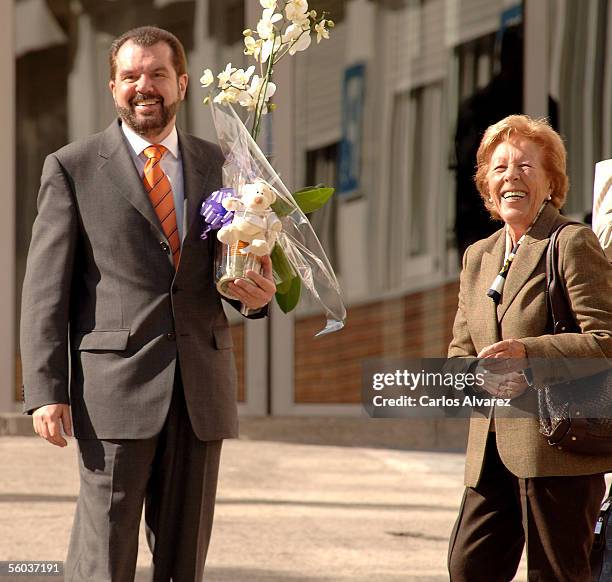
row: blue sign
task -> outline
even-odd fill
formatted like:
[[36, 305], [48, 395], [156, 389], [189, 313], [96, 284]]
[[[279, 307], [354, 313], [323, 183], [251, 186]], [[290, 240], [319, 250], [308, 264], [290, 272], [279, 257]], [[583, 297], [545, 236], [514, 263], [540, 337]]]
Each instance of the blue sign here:
[[523, 8], [521, 3], [505, 9], [501, 14], [500, 19], [500, 26], [497, 32], [497, 40], [501, 40], [504, 32], [507, 28], [520, 24], [523, 19]]
[[348, 195], [358, 192], [360, 181], [363, 116], [365, 93], [365, 64], [357, 64], [345, 70], [343, 85], [342, 108], [343, 113], [342, 124], [342, 139], [340, 145], [338, 165], [338, 194]]

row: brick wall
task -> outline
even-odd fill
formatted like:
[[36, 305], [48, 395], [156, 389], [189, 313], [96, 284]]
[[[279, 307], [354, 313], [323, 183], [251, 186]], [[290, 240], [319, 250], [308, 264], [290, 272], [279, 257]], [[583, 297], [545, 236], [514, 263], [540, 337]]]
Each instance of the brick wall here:
[[314, 403], [331, 404], [360, 402], [361, 378], [361, 362], [365, 359], [379, 357], [445, 357], [452, 332], [452, 327], [457, 305], [458, 283], [454, 282], [432, 290], [408, 295], [400, 298], [377, 302], [348, 309], [347, 325], [343, 331], [318, 338], [313, 337], [321, 325], [320, 316], [296, 321], [295, 340], [295, 402], [300, 403]]

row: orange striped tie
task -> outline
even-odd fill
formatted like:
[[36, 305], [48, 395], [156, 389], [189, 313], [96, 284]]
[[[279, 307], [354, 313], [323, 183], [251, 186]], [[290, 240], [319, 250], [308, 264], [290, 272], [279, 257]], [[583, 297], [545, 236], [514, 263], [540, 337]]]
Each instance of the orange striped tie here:
[[180, 242], [172, 188], [169, 180], [159, 163], [167, 149], [159, 143], [146, 148], [143, 153], [148, 158], [144, 168], [143, 182], [152, 204], [159, 219], [164, 233], [169, 242], [175, 268], [178, 267], [180, 256]]

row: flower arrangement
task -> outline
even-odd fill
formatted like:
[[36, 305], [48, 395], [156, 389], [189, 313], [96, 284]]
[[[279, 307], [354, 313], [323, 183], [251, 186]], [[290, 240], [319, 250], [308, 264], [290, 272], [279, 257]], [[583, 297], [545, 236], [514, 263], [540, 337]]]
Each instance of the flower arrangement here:
[[[288, 55], [293, 55], [308, 48], [312, 41], [312, 32], [316, 33], [317, 43], [324, 39], [329, 39], [329, 29], [334, 28], [334, 22], [327, 18], [325, 11], [319, 16], [316, 11], [309, 9], [307, 0], [286, 0], [280, 13], [275, 11], [279, 8], [277, 0], [260, 0], [263, 12], [255, 31], [248, 29], [243, 32], [245, 45], [244, 54], [250, 56], [256, 61], [257, 65], [252, 65], [245, 70], [236, 68], [229, 62], [223, 71], [217, 75], [219, 92], [212, 99], [215, 103], [224, 105], [237, 104], [254, 113], [250, 134], [256, 142], [259, 135], [262, 116], [273, 110], [275, 105], [268, 103], [276, 91], [276, 85], [272, 82], [274, 66]], [[203, 88], [210, 87], [214, 82], [215, 77], [210, 69], [206, 69], [200, 80]], [[208, 96], [203, 102], [207, 103], [212, 98]], [[257, 67], [260, 74], [254, 74]]]
[[[315, 34], [317, 43], [329, 38], [329, 30], [335, 26], [324, 11], [321, 15], [309, 9], [307, 0], [288, 0], [280, 3], [276, 0], [260, 0], [263, 11], [255, 31], [248, 29], [244, 31], [244, 53], [257, 62], [246, 69], [234, 68], [230, 62], [217, 77], [217, 92], [208, 95], [203, 102], [211, 105], [218, 140], [226, 159], [223, 179], [224, 187], [207, 198], [201, 210], [205, 225], [202, 238], [214, 229], [221, 244], [217, 262], [216, 281], [219, 293], [232, 298], [227, 284], [237, 278], [244, 278], [247, 270], [259, 271], [259, 256], [270, 254], [277, 289], [276, 302], [286, 314], [296, 307], [300, 299], [302, 287], [306, 288], [327, 314], [327, 325], [318, 335], [343, 328], [346, 313], [335, 274], [306, 216], [324, 205], [335, 191], [322, 185], [290, 193], [257, 145], [263, 116], [274, 110], [275, 105], [270, 101], [278, 89], [273, 80], [274, 66], [282, 59], [308, 49]], [[232, 107], [237, 104], [248, 111], [251, 126], [249, 131]], [[210, 69], [206, 69], [200, 80], [204, 88], [213, 86], [215, 77]]]

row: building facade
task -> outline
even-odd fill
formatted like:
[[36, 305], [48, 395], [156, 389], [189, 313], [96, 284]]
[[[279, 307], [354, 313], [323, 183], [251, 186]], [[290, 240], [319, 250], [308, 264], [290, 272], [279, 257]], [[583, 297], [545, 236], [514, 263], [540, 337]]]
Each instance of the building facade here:
[[[460, 255], [465, 243], [499, 227], [488, 223], [470, 186], [472, 152], [482, 129], [504, 111], [549, 117], [567, 141], [571, 187], [566, 212], [581, 219], [591, 210], [594, 163], [612, 155], [612, 1], [528, 0], [316, 0], [309, 3], [314, 10], [327, 10], [336, 24], [329, 39], [278, 65], [276, 110], [266, 121], [263, 144], [290, 190], [322, 182], [337, 186], [337, 196], [311, 219], [339, 277], [349, 313], [344, 331], [314, 339], [322, 318], [307, 299], [291, 317], [274, 310], [269, 321], [244, 322], [231, 314], [240, 381], [239, 403], [243, 415], [360, 414], [361, 372], [364, 359], [383, 357], [442, 357], [446, 352], [456, 305]], [[113, 38], [132, 27], [150, 23], [169, 29], [181, 38], [187, 50], [191, 85], [178, 121], [183, 130], [214, 140], [212, 122], [197, 81], [205, 67], [219, 70], [228, 62], [244, 64], [242, 29], [255, 26], [262, 8], [257, 0], [7, 0], [0, 7], [8, 87], [3, 91], [6, 138], [0, 158], [7, 181], [0, 250], [2, 315], [0, 410], [19, 410], [20, 372], [17, 338], [20, 294], [43, 157], [66, 143], [105, 128], [115, 115], [108, 84], [107, 50]]]

